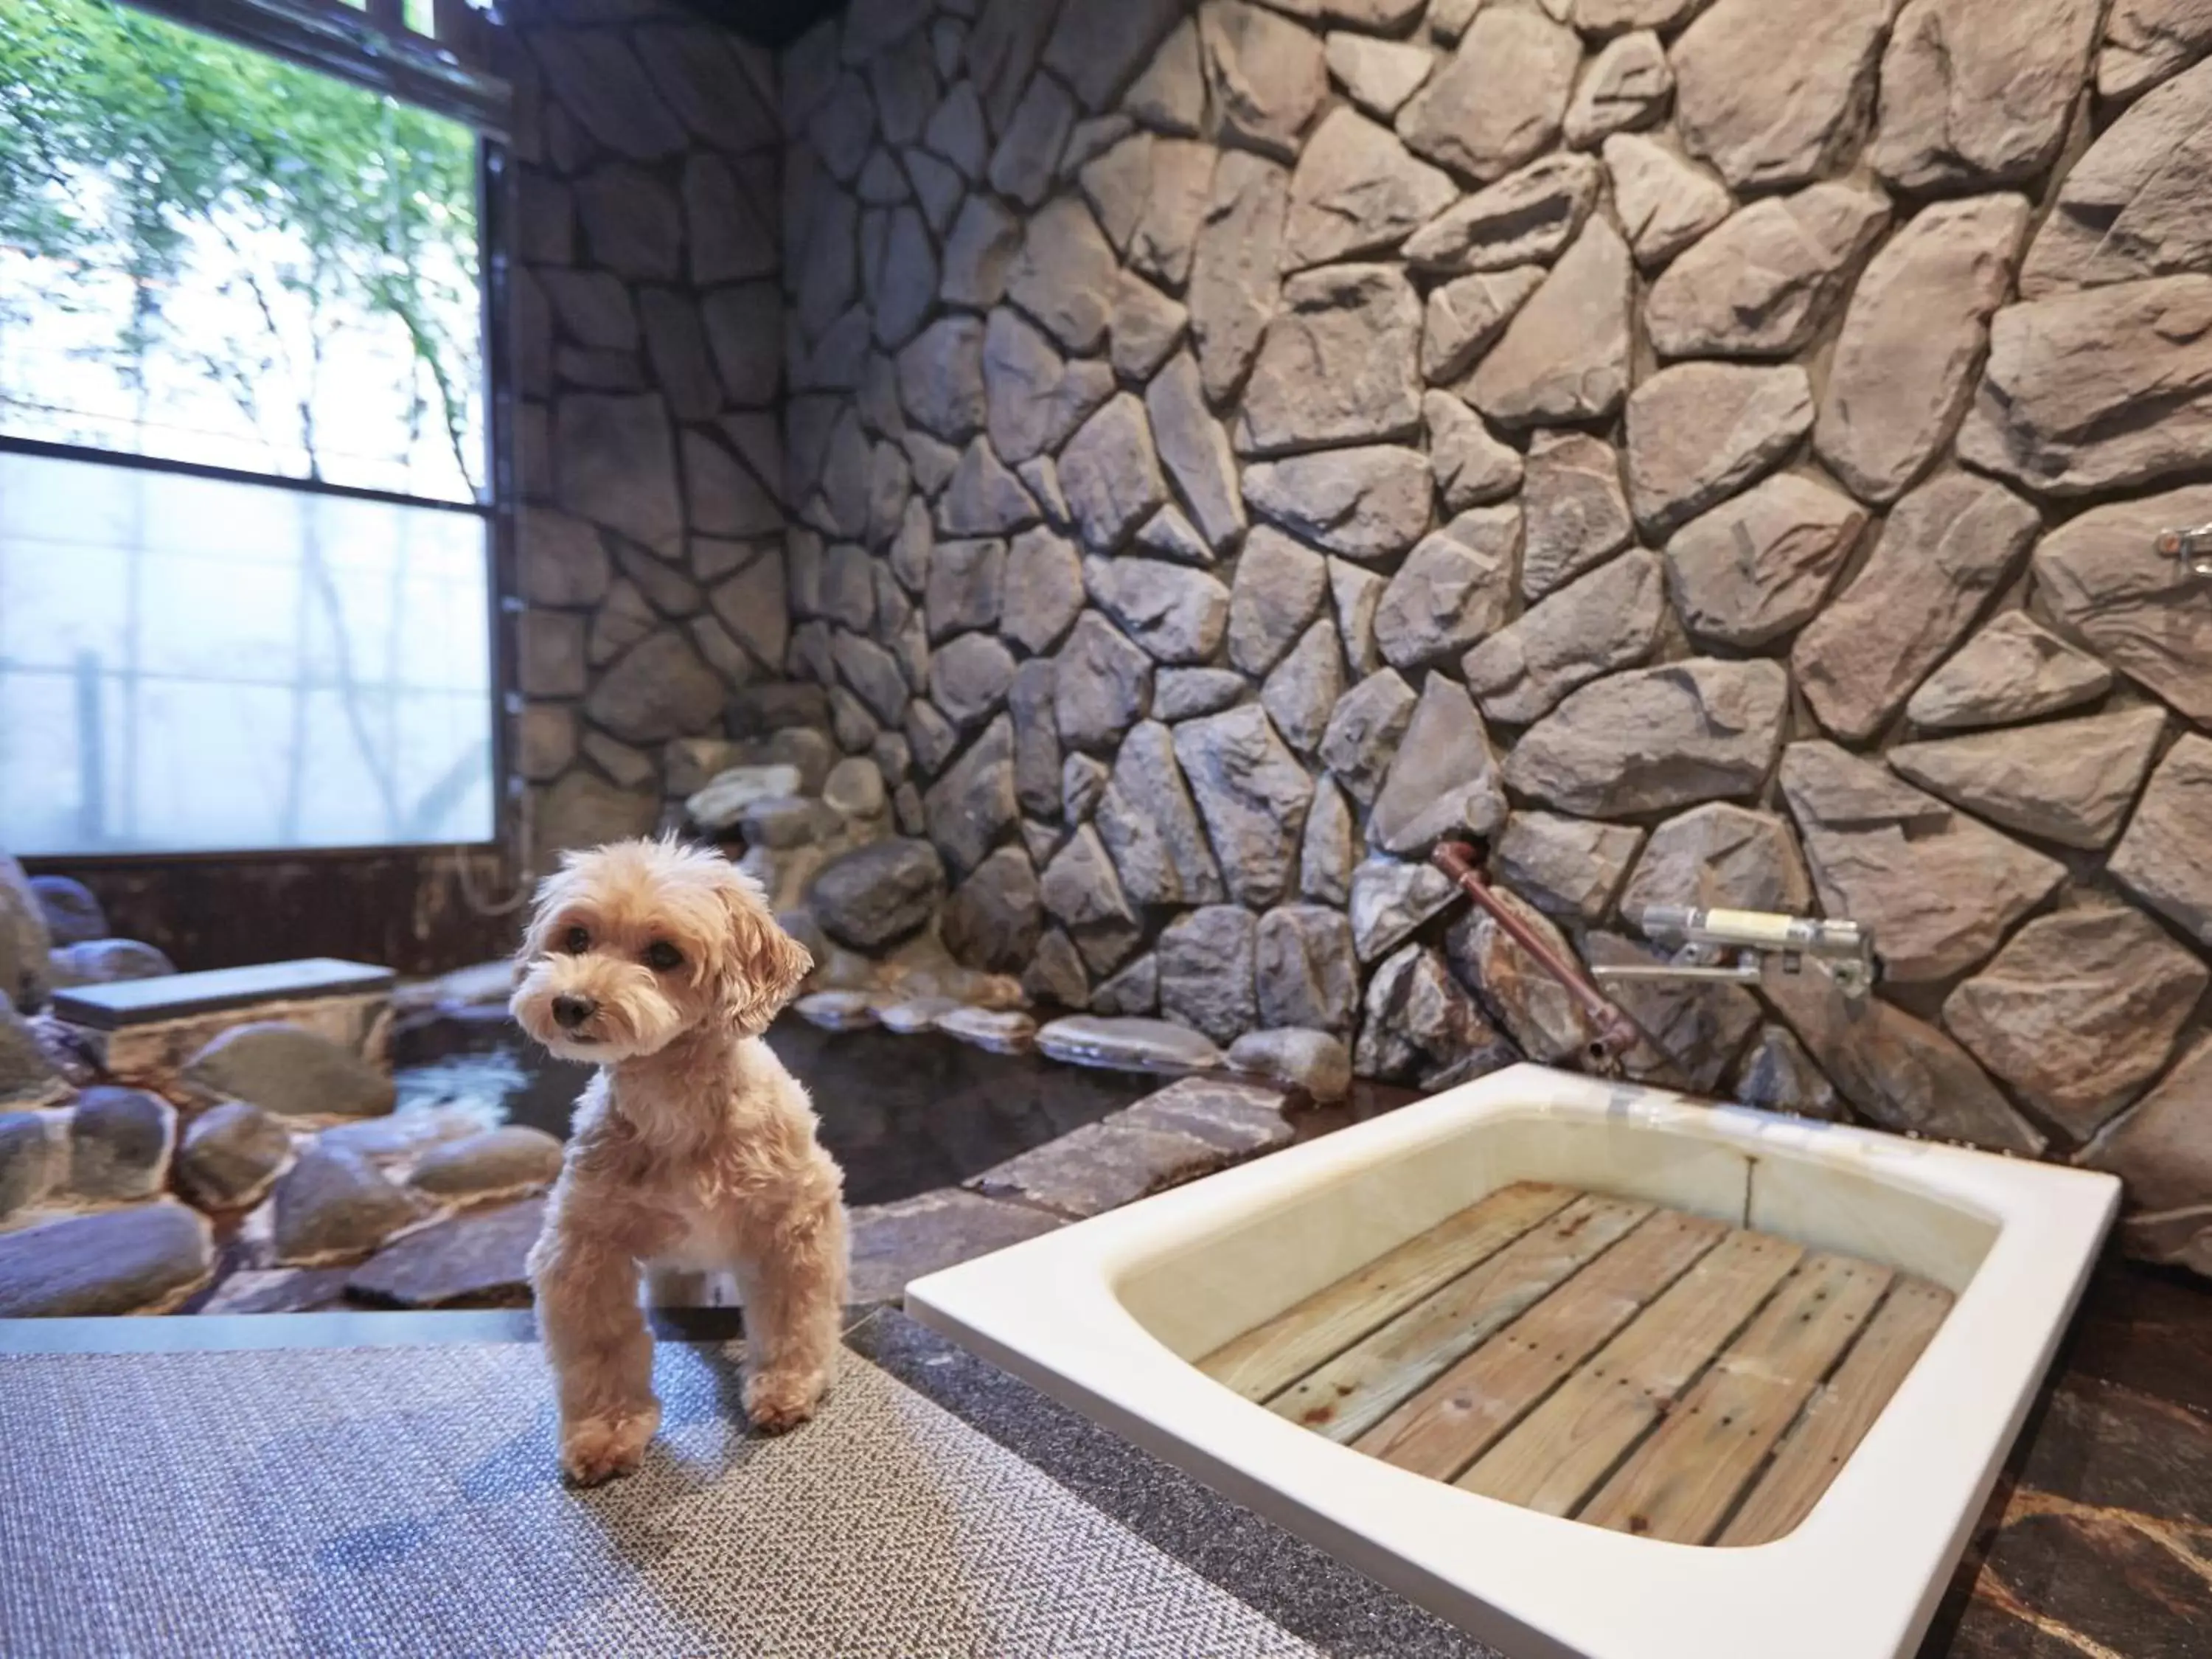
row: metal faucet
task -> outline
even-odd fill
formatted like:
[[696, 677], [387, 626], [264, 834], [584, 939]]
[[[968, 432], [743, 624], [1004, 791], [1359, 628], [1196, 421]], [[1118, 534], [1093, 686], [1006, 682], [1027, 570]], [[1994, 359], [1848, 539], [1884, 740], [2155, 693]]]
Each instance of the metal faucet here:
[[2166, 528], [2158, 532], [2153, 546], [2160, 554], [2182, 560], [2195, 576], [2212, 580], [2212, 523], [2191, 527]]
[[1595, 964], [1591, 970], [1598, 980], [1698, 980], [1755, 983], [1763, 976], [1765, 956], [1777, 956], [1783, 972], [1796, 974], [1808, 957], [1824, 964], [1838, 989], [1855, 1001], [1869, 993], [1876, 971], [1871, 930], [1852, 920], [1802, 917], [1779, 913], [1667, 905], [1646, 907], [1635, 920], [1641, 932], [1656, 944], [1677, 947], [1674, 960], [1666, 963]]

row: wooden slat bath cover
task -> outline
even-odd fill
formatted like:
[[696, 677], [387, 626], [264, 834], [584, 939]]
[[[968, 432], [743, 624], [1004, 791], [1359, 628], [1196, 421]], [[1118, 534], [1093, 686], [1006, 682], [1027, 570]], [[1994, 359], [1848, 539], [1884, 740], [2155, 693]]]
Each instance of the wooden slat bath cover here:
[[1282, 1416], [1383, 1462], [1501, 1500], [1621, 1531], [1687, 1544], [1753, 1545], [1785, 1535], [1811, 1510], [1942, 1323], [1951, 1297], [1936, 1285], [1866, 1261], [1647, 1204], [1535, 1182], [1503, 1188], [1200, 1359], [1200, 1370]]

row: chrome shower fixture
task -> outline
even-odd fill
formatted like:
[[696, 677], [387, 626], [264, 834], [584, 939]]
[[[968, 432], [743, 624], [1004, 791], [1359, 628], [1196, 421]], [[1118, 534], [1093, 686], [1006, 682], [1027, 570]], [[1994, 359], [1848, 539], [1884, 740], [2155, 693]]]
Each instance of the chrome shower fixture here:
[[1783, 972], [1797, 973], [1808, 958], [1821, 963], [1839, 989], [1853, 1000], [1863, 997], [1872, 987], [1876, 970], [1871, 930], [1851, 920], [1802, 917], [1780, 913], [1667, 905], [1646, 907], [1635, 920], [1642, 933], [1656, 945], [1676, 947], [1672, 962], [1595, 965], [1591, 970], [1599, 980], [1701, 980], [1755, 984], [1762, 978], [1767, 957], [1778, 957]]
[[2193, 574], [2203, 579], [2212, 579], [2212, 523], [2189, 528], [2169, 528], [2159, 532], [2153, 545], [2160, 554], [2181, 560]]

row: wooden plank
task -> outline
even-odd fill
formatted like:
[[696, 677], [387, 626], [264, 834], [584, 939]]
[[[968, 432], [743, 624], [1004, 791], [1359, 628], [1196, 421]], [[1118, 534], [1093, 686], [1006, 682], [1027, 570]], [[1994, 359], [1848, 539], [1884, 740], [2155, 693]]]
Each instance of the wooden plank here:
[[1512, 1244], [1485, 1261], [1268, 1401], [1269, 1409], [1340, 1442], [1348, 1442], [1605, 1250], [1651, 1212], [1650, 1205], [1592, 1195], [1578, 1199]]
[[1209, 1376], [1255, 1401], [1267, 1399], [1555, 1213], [1578, 1196], [1570, 1188], [1547, 1183], [1520, 1182], [1504, 1187], [1200, 1358], [1197, 1367]]
[[1894, 1277], [1890, 1270], [1852, 1257], [1823, 1254], [1809, 1257], [1577, 1516], [1588, 1523], [1670, 1541], [1702, 1544], [1716, 1531], [1812, 1392], [1856, 1337]]
[[1468, 1467], [1573, 1370], [1730, 1231], [1725, 1224], [1671, 1210], [1649, 1217], [1609, 1251], [1404, 1403], [1354, 1442], [1356, 1449], [1402, 1468], [1447, 1482]]
[[1725, 1546], [1751, 1546], [1785, 1536], [1802, 1521], [1859, 1443], [1946, 1317], [1953, 1299], [1948, 1291], [1923, 1279], [1899, 1279], [1835, 1372], [1814, 1394], [1717, 1541]]
[[1547, 1513], [1569, 1516], [1753, 1315], [1805, 1254], [1802, 1247], [1772, 1236], [1736, 1231], [1710, 1253], [1456, 1480], [1461, 1487]]

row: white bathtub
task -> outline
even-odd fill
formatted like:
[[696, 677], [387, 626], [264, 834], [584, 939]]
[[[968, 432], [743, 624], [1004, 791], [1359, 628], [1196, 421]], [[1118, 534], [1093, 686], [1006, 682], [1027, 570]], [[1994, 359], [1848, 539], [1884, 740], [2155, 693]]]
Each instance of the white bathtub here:
[[[1913, 1652], [2046, 1369], [2117, 1206], [2118, 1183], [2107, 1176], [1745, 1109], [1705, 1107], [1672, 1095], [1522, 1065], [1331, 1136], [912, 1283], [907, 1309], [933, 1328], [1519, 1659], [1891, 1659]], [[1936, 1281], [1958, 1298], [1929, 1346], [1811, 1513], [1786, 1537], [1747, 1549], [1658, 1542], [1521, 1509], [1395, 1468], [1314, 1434], [1217, 1384], [1188, 1363], [1504, 1184], [1522, 1179], [1551, 1181], [1656, 1202], [1873, 1260]]]

